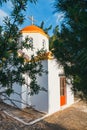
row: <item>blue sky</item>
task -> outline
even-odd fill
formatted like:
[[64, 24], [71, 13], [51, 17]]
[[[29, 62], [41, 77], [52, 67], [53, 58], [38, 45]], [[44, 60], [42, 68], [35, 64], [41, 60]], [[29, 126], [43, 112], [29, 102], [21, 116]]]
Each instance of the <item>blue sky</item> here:
[[[40, 24], [43, 20], [45, 24], [45, 27], [50, 27], [48, 26], [52, 25], [52, 29], [57, 25], [61, 26], [60, 25], [62, 19], [62, 15], [64, 14], [58, 13], [53, 14], [55, 13], [53, 13], [55, 9], [53, 6], [53, 1], [55, 0], [38, 0], [37, 4], [35, 5], [36, 4], [32, 4], [29, 2], [27, 6], [28, 7], [26, 12], [25, 13], [25, 21], [21, 28], [27, 26], [31, 24], [30, 19], [29, 21], [28, 16], [33, 16], [36, 21], [35, 23], [36, 25], [40, 25]], [[9, 13], [12, 7], [11, 3], [9, 1], [8, 3], [3, 5], [0, 9], [0, 24], [2, 24], [3, 19], [4, 18], [2, 17], [9, 16]], [[50, 33], [51, 36], [52, 34], [52, 30], [48, 33]]]

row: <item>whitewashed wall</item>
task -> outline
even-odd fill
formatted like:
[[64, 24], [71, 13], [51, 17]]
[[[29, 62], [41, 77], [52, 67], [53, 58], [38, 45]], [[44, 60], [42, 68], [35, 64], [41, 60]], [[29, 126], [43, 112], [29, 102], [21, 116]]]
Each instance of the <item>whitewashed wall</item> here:
[[[42, 62], [44, 67], [44, 69], [48, 69], [48, 75], [43, 74], [43, 76], [42, 77], [38, 77], [38, 83], [42, 86], [48, 89], [48, 92], [47, 93], [42, 91], [43, 92], [41, 92], [37, 95], [32, 96], [31, 99], [31, 105], [35, 107], [34, 108], [40, 111], [46, 112], [50, 114], [55, 112], [61, 109], [60, 102], [60, 74], [64, 74], [63, 69], [63, 67], [59, 66], [55, 59], [53, 60], [47, 60]], [[71, 105], [74, 101], [74, 95], [71, 90], [71, 84], [69, 85], [68, 83], [66, 86], [67, 97], [66, 95], [67, 99], [67, 104], [64, 104], [66, 105], [61, 107], [66, 107]]]
[[67, 91], [67, 98], [66, 96], [67, 100], [67, 105], [69, 106], [74, 103], [74, 94], [71, 88], [72, 88], [72, 86], [69, 79], [68, 78]]
[[24, 41], [27, 36], [28, 38], [31, 37], [33, 38], [33, 48], [34, 48], [32, 52], [32, 50], [28, 50], [28, 51], [25, 49], [22, 50], [25, 52], [27, 53], [25, 54], [31, 55], [32, 54], [36, 55], [36, 52], [41, 49], [43, 48], [43, 40], [45, 40], [44, 46], [44, 50], [45, 48], [48, 52], [49, 48], [49, 42], [47, 37], [39, 33], [23, 33], [23, 39]]
[[[3, 101], [6, 103], [12, 106], [17, 106], [17, 107], [22, 109], [26, 107], [31, 105], [30, 97], [29, 92], [30, 91], [29, 87], [28, 87], [25, 85], [20, 86], [20, 85], [15, 83], [13, 86], [14, 93], [11, 94], [10, 97], [7, 97], [12, 100], [8, 100], [8, 99]], [[30, 81], [27, 75], [25, 75], [25, 78], [28, 83], [30, 83]], [[4, 97], [2, 98], [4, 99]]]
[[[23, 39], [24, 41], [26, 37], [30, 38], [31, 36], [33, 39], [33, 48], [34, 48], [32, 52], [32, 50], [28, 50], [24, 49], [22, 50], [29, 56], [33, 55], [32, 54], [36, 55], [36, 52], [44, 47], [44, 50], [45, 48], [48, 52], [49, 48], [49, 41], [47, 37], [39, 33], [23, 33], [22, 36], [23, 34]], [[35, 107], [35, 109], [46, 112], [48, 112], [48, 93], [43, 91], [40, 91], [38, 95], [34, 95], [30, 97], [31, 96], [27, 95], [27, 103], [30, 105], [33, 105], [31, 106]], [[48, 86], [48, 78], [47, 74], [43, 74], [41, 77], [37, 76], [38, 84], [42, 87], [46, 88], [47, 90]], [[43, 64], [43, 68], [46, 70], [48, 70], [48, 63], [47, 61], [43, 61], [42, 64]], [[24, 97], [26, 95], [24, 93], [23, 99], [24, 98], [25, 99], [26, 97]], [[45, 40], [44, 44], [43, 45], [43, 40]], [[23, 88], [24, 90], [24, 87]], [[23, 106], [24, 108], [24, 105]]]
[[[53, 113], [61, 109], [60, 102], [60, 76], [58, 75], [63, 74], [63, 68], [57, 65], [56, 60], [44, 60], [43, 62], [42, 60], [43, 68], [44, 70], [48, 70], [48, 74], [43, 74], [41, 77], [37, 76], [38, 83], [40, 86], [45, 88], [46, 90], [47, 88], [47, 92], [41, 91], [40, 91], [38, 95], [34, 95], [30, 97], [30, 95], [28, 95], [29, 91], [31, 91], [27, 87], [26, 85], [20, 86], [18, 84], [14, 84], [13, 88], [15, 93], [11, 94], [10, 99], [12, 99], [15, 104], [20, 108], [24, 108], [30, 105], [34, 107], [36, 110], [45, 112], [51, 114], [49, 113]], [[74, 104], [74, 95], [71, 90], [71, 84], [67, 84], [66, 87], [67, 97], [66, 95], [67, 99], [67, 105], [66, 103], [65, 107], [70, 106], [73, 102]], [[26, 74], [25, 76], [26, 78], [26, 82], [30, 83], [30, 79], [29, 79]], [[8, 100], [5, 101], [5, 102], [10, 105], [14, 105]], [[21, 95], [18, 95], [19, 93]], [[18, 94], [16, 94], [17, 92]]]
[[[22, 86], [19, 85], [20, 85], [15, 83], [13, 86], [14, 93], [11, 94], [10, 97], [7, 98], [11, 99], [11, 101], [7, 99], [7, 100], [4, 101], [5, 103], [9, 104], [9, 105], [16, 106], [20, 108], [22, 108], [22, 104], [21, 104], [21, 97], [18, 95], [21, 94], [22, 91]], [[13, 101], [11, 102], [11, 101]], [[12, 102], [14, 102], [12, 103]], [[13, 103], [15, 103], [13, 104]], [[15, 105], [14, 105], [15, 104]]]
[[49, 113], [53, 113], [59, 110], [60, 108], [60, 83], [59, 74], [61, 70], [57, 63], [56, 62], [55, 58], [54, 60], [49, 60], [48, 63], [48, 69], [49, 71], [48, 76], [49, 74], [48, 78], [49, 82], [48, 80], [49, 84], [48, 87], [49, 91], [48, 89], [49, 101], [49, 109], [48, 107]]
[[[32, 105], [38, 104], [37, 105], [36, 109], [40, 110], [39, 109], [39, 105], [40, 107], [40, 109], [41, 111], [43, 106], [43, 110], [47, 111], [48, 94], [45, 92], [40, 92], [37, 99], [38, 99], [40, 97], [41, 101], [42, 101], [42, 105], [40, 104], [39, 104], [38, 100], [36, 101], [34, 98], [35, 97], [36, 99], [37, 95], [33, 96], [33, 98], [31, 98], [29, 94], [29, 90], [30, 92], [29, 87], [28, 89], [26, 85], [19, 86], [21, 85], [15, 84], [13, 85], [14, 93], [11, 94], [10, 97], [16, 105], [17, 106], [20, 108], [25, 108], [27, 106], [31, 105], [31, 101], [32, 101]], [[33, 54], [36, 55], [36, 51], [37, 51], [43, 48], [43, 46], [45, 50], [46, 48], [47, 52], [49, 50], [49, 46], [48, 44], [49, 42], [47, 37], [39, 33], [23, 33], [23, 37], [19, 40], [20, 45], [21, 44], [21, 40], [25, 40], [26, 37], [29, 37], [27, 38], [32, 37], [33, 39], [33, 44], [34, 50], [32, 51], [31, 49], [27, 50], [28, 49], [23, 49], [23, 52], [26, 52], [24, 53], [30, 56]], [[48, 86], [48, 82], [46, 73], [45, 75], [44, 73], [42, 77], [38, 78], [38, 82], [41, 86], [47, 88]], [[26, 80], [26, 82], [30, 83], [30, 79], [28, 77], [26, 73], [24, 76]], [[10, 105], [14, 105], [8, 100], [5, 101], [5, 102]], [[46, 65], [43, 61], [44, 67], [45, 68], [47, 69], [47, 61], [45, 61], [46, 63]], [[45, 40], [44, 46], [43, 44], [43, 40]], [[43, 101], [46, 100], [46, 102]], [[44, 83], [45, 81], [45, 85]]]
[[[48, 113], [53, 113], [61, 109], [60, 102], [60, 75], [63, 74], [64, 74], [63, 67], [58, 65], [58, 64], [55, 59], [51, 60], [48, 60], [48, 71], [49, 69], [48, 78], [48, 96], [49, 94], [48, 101]], [[66, 99], [67, 97], [66, 101], [67, 99], [65, 106], [63, 106], [61, 107], [70, 106], [73, 102], [74, 104], [74, 95], [71, 89], [72, 85], [71, 84], [69, 80], [68, 81], [70, 84], [66, 84], [66, 96], [67, 94]]]
[[[37, 77], [38, 83], [41, 87], [44, 87], [47, 91], [47, 92], [43, 91], [40, 91], [38, 95], [35, 95], [31, 96], [31, 105], [36, 109], [43, 112], [47, 112], [48, 113], [48, 74], [44, 73], [42, 74], [44, 75], [40, 76]], [[43, 69], [48, 70], [48, 62], [49, 61], [45, 60], [41, 63], [43, 64]]]

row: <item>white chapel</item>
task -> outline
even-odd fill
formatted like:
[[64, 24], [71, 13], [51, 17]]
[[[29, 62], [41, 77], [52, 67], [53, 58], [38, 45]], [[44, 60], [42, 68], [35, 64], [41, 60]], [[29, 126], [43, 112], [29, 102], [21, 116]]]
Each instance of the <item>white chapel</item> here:
[[[14, 91], [21, 93], [21, 98], [17, 96], [19, 95], [13, 94], [12, 93], [10, 98], [14, 99], [14, 101], [19, 99], [20, 102], [15, 102], [15, 103], [18, 107], [23, 109], [23, 108], [27, 107], [27, 104], [35, 108], [36, 110], [47, 113], [53, 113], [59, 110], [64, 107], [67, 107], [74, 103], [74, 95], [72, 91], [71, 90], [72, 85], [68, 83], [67, 85], [66, 80], [66, 78], [64, 74], [63, 67], [59, 66], [58, 64], [51, 54], [51, 53], [49, 50], [49, 36], [40, 28], [34, 25], [31, 25], [26, 27], [21, 30], [22, 36], [23, 36], [22, 39], [23, 41], [27, 36], [29, 39], [29, 41], [32, 45], [33, 43], [34, 51], [34, 55], [36, 52], [36, 50], [39, 50], [43, 48], [43, 47], [47, 50], [46, 57], [43, 61], [42, 59], [43, 68], [48, 71], [48, 74], [46, 74], [44, 73], [40, 78], [40, 75], [37, 79], [38, 81], [38, 84], [44, 87], [47, 91], [48, 92], [42, 91], [40, 91], [39, 94], [31, 96], [27, 93], [29, 88], [28, 89], [25, 85], [21, 86], [14, 85]], [[28, 55], [32, 54], [32, 50], [30, 53], [30, 51], [22, 50], [25, 51], [27, 55]], [[6, 102], [10, 104], [10, 102], [8, 101]], [[27, 82], [29, 82], [28, 80], [27, 78]]]

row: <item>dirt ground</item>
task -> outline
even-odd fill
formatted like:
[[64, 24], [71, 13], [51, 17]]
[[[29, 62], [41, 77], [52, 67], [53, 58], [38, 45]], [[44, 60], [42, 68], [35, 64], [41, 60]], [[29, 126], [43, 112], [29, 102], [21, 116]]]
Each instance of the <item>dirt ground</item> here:
[[0, 113], [0, 130], [87, 130], [87, 104], [85, 102], [81, 101], [77, 103], [76, 103], [70, 107], [64, 110], [57, 112], [41, 121], [31, 126], [27, 126], [15, 120], [10, 117], [6, 116], [1, 110]]

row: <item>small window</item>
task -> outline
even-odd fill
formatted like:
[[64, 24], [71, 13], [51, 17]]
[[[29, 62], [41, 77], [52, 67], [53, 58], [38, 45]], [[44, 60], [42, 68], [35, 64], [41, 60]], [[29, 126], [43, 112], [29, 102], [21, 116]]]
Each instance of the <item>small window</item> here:
[[33, 42], [33, 38], [31, 37], [29, 37], [29, 44], [32, 44]]
[[42, 40], [43, 48], [46, 46], [46, 41], [44, 39]]
[[65, 91], [66, 83], [66, 78], [64, 77], [60, 77], [60, 95], [63, 96], [65, 95]]

